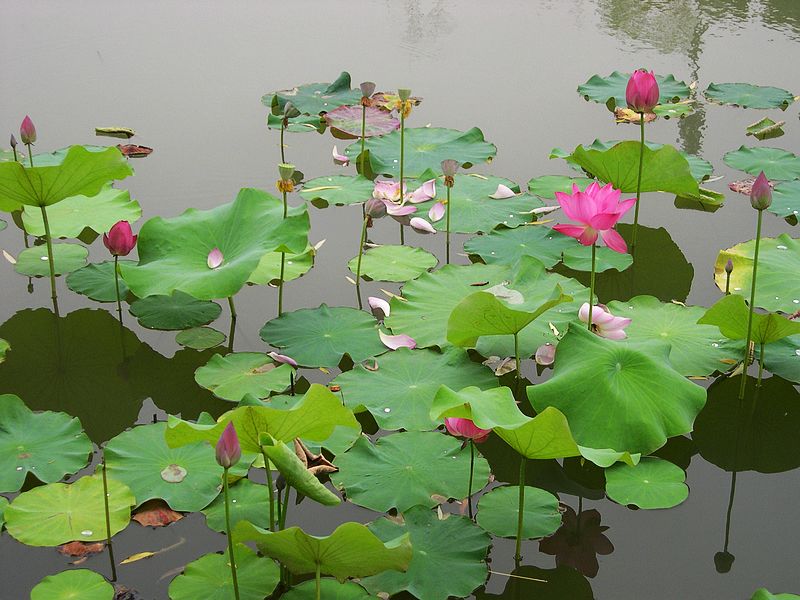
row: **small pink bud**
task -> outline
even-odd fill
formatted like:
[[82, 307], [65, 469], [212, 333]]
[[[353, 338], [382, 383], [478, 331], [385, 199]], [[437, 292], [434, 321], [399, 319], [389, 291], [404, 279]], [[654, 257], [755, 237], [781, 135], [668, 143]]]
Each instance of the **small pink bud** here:
[[482, 443], [486, 441], [491, 431], [477, 427], [470, 419], [462, 418], [445, 418], [445, 426], [448, 432], [454, 436], [469, 439], [476, 443]]
[[385, 206], [384, 202], [378, 199], [372, 198], [365, 203], [365, 214], [374, 219], [380, 218], [386, 215], [387, 211], [386, 204]]
[[219, 267], [223, 262], [224, 258], [222, 253], [219, 248], [215, 248], [209, 252], [207, 259], [207, 264], [210, 269], [215, 269]]
[[732, 259], [728, 259], [725, 266], [725, 272], [729, 275], [731, 274], [734, 268], [733, 264]]
[[626, 89], [626, 99], [628, 108], [638, 113], [647, 113], [652, 112], [653, 108], [658, 104], [660, 93], [658, 84], [652, 71], [648, 73], [644, 68], [633, 72], [629, 80]]
[[127, 256], [135, 246], [137, 241], [138, 236], [133, 234], [129, 223], [123, 220], [116, 223], [112, 226], [108, 233], [104, 233], [103, 238], [103, 243], [113, 256]]
[[12, 134], [11, 133], [10, 140], [10, 147], [11, 145], [12, 149], [15, 149], [17, 145], [17, 141], [14, 135]]
[[772, 202], [772, 189], [769, 181], [766, 177], [763, 171], [762, 171], [753, 184], [750, 196], [752, 207], [758, 210], [763, 210], [769, 207]]
[[35, 126], [29, 116], [26, 116], [23, 120], [20, 127], [20, 137], [23, 144], [28, 145], [35, 143], [37, 138]]
[[427, 234], [435, 234], [436, 230], [429, 222], [419, 217], [414, 217], [410, 219], [409, 225], [416, 231], [420, 233]]
[[235, 465], [240, 460], [241, 454], [241, 449], [236, 431], [232, 421], [230, 421], [220, 437], [216, 446], [216, 460], [220, 466], [227, 469]]

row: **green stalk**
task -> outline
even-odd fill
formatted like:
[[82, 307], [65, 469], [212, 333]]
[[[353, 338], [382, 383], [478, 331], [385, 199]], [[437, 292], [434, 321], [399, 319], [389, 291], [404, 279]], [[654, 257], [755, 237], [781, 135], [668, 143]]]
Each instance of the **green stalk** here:
[[119, 277], [118, 256], [115, 254], [114, 259], [115, 285], [117, 302], [118, 314], [120, 323], [122, 323], [122, 317], [121, 298], [119, 284]]
[[730, 295], [730, 285], [731, 273], [726, 273], [726, 277], [725, 296]]
[[286, 121], [285, 117], [282, 121], [280, 133], [280, 143], [281, 163], [286, 163], [284, 145], [284, 134], [286, 125]]
[[108, 495], [109, 497], [108, 489], [105, 457], [104, 450], [101, 449], [102, 471], [102, 475], [104, 498], [104, 502], [106, 529], [107, 545], [109, 552], [109, 556], [112, 576], [110, 581], [115, 582], [117, 577], [115, 561], [111, 539], [110, 516]]
[[[278, 316], [283, 315], [283, 293], [285, 269], [285, 252], [281, 252], [281, 264], [279, 281], [278, 312]], [[283, 219], [287, 219], [288, 209], [287, 195], [286, 191], [282, 191], [283, 205]]]
[[[366, 240], [366, 235], [368, 220], [366, 216], [363, 221], [358, 252], [356, 279], [356, 290], [359, 310], [363, 308], [362, 301], [360, 294], [360, 285], [361, 269], [363, 250]], [[402, 224], [401, 226], [401, 233], [402, 231]]]
[[[403, 199], [404, 195], [403, 189], [404, 175], [404, 124], [405, 120], [404, 111], [404, 102], [401, 101], [400, 114], [401, 123], [400, 132], [400, 151], [399, 174], [399, 192], [401, 200]], [[400, 227], [400, 244], [404, 246], [404, 228], [401, 222]]]
[[637, 190], [635, 208], [633, 232], [631, 246], [635, 248], [637, 241], [638, 220], [641, 191], [641, 183], [643, 167], [643, 159], [645, 143], [645, 120], [644, 113], [640, 113], [640, 150], [637, 183]]
[[285, 529], [285, 526], [288, 510], [289, 499], [291, 487], [287, 484], [285, 491], [285, 496], [283, 500], [283, 505], [281, 514], [280, 519], [279, 529], [281, 530]]
[[451, 193], [449, 185], [447, 189], [446, 222], [446, 264], [450, 265], [450, 224], [451, 202]]
[[473, 518], [473, 511], [471, 499], [472, 497], [472, 491], [474, 472], [474, 443], [472, 439], [469, 440], [470, 452], [470, 469], [469, 473], [468, 494], [467, 500], [468, 504], [468, 512], [470, 520], [474, 519]]
[[31, 144], [26, 144], [27, 148], [28, 148], [29, 158], [30, 167], [32, 167], [34, 166], [33, 161], [33, 153], [31, 148]]
[[590, 281], [589, 307], [588, 318], [588, 327], [589, 331], [592, 331], [592, 319], [593, 307], [595, 284], [596, 256], [596, 245], [594, 242], [592, 245], [591, 272]]
[[765, 344], [762, 342], [760, 345], [760, 349], [759, 364], [757, 382], [757, 387], [760, 388], [761, 386], [764, 361], [764, 348]]
[[316, 600], [321, 600], [321, 566], [319, 562], [317, 562], [316, 567], [315, 579], [316, 583]]
[[269, 502], [269, 531], [274, 531], [275, 522], [274, 507], [274, 495], [272, 474], [269, 460], [262, 448], [262, 455], [265, 462], [266, 482], [268, 488]]
[[40, 206], [45, 232], [45, 236], [50, 274], [51, 291], [51, 295], [54, 311], [57, 317], [59, 315], [58, 302], [57, 297], [53, 251], [52, 241], [49, 222], [45, 206]]
[[225, 468], [223, 474], [224, 503], [225, 507], [225, 517], [229, 556], [235, 600], [239, 600], [240, 596], [239, 594], [237, 574], [234, 552], [233, 541], [231, 535], [229, 499], [228, 474], [228, 468]]
[[519, 396], [520, 394], [520, 387], [522, 378], [520, 370], [521, 364], [519, 350], [519, 346], [518, 333], [514, 333], [514, 338], [515, 359], [516, 379], [516, 395]]
[[763, 210], [759, 210], [758, 215], [756, 241], [754, 253], [752, 278], [751, 285], [751, 291], [745, 349], [744, 364], [741, 383], [738, 397], [741, 403], [744, 398], [746, 386], [747, 372], [752, 331], [752, 327], [756, 288], [756, 282], [760, 242], [762, 224]]
[[515, 553], [515, 561], [518, 565], [522, 558], [521, 551], [522, 533], [524, 521], [524, 505], [525, 469], [527, 460], [525, 456], [521, 456], [521, 460], [519, 472], [519, 493], [518, 518]]
[[229, 352], [233, 352], [235, 332], [235, 328], [237, 319], [237, 314], [234, 303], [233, 296], [229, 296], [228, 299], [231, 315], [231, 320], [229, 334], [229, 343], [228, 348]]

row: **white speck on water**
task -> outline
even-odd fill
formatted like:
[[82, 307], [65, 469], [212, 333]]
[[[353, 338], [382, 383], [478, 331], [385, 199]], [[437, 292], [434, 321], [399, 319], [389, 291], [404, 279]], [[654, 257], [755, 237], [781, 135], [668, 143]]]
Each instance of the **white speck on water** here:
[[786, 250], [787, 248], [787, 246], [783, 245], [779, 245], [775, 247], [780, 250]]
[[287, 264], [292, 265], [293, 263], [293, 261], [287, 261]]
[[777, 296], [776, 295], [775, 300], [779, 300], [779, 297]]
[[332, 178], [329, 177], [328, 179], [327, 177], [327, 181], [332, 181]]
[[493, 250], [491, 253], [491, 255], [495, 255], [496, 254]]
[[92, 530], [83, 530], [81, 533], [81, 535], [86, 536], [90, 536], [94, 533], [93, 532]]
[[800, 304], [800, 299], [794, 299], [792, 302], [795, 304]]
[[548, 236], [547, 240], [548, 239], [553, 239], [553, 237], [552, 236]]
[[391, 411], [391, 409], [387, 407], [388, 408], [384, 408], [384, 413], [390, 413]]
[[24, 468], [22, 466], [18, 466], [17, 468], [16, 466], [16, 471], [20, 471]]
[[795, 351], [795, 355], [800, 356], [800, 349], [796, 349]]
[[740, 291], [743, 289], [740, 287], [736, 287], [735, 286], [734, 291]]
[[794, 210], [793, 213], [793, 214], [797, 215], [799, 212], [798, 210]]
[[394, 163], [398, 163], [398, 159], [394, 159], [393, 161]]
[[719, 344], [715, 342], [711, 344], [713, 346], [711, 347], [718, 348], [719, 346]]
[[237, 503], [237, 500], [236, 499], [232, 499], [231, 503], [232, 502], [233, 503]]
[[48, 261], [49, 259], [48, 255], [45, 255], [39, 258], [41, 259], [39, 260], [44, 261]]

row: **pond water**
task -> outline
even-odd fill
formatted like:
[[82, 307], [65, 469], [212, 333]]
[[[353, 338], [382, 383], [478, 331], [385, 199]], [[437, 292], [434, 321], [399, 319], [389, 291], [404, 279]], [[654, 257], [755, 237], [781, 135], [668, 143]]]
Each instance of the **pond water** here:
[[[478, 127], [499, 148], [495, 160], [472, 171], [506, 177], [522, 185], [535, 175], [570, 174], [563, 161], [547, 159], [553, 146], [568, 149], [598, 139], [636, 139], [638, 128], [617, 124], [602, 105], [582, 100], [575, 88], [593, 75], [645, 67], [705, 87], [712, 82], [742, 81], [800, 91], [796, 65], [800, 52], [800, 4], [794, 0], [554, 0], [505, 2], [405, 1], [395, 2], [241, 2], [235, 7], [213, 2], [62, 3], [29, 2], [8, 7], [0, 26], [0, 67], [4, 92], [0, 131], [16, 132], [21, 117], [29, 113], [37, 124], [40, 150], [95, 143], [94, 126], [120, 125], [135, 128], [137, 143], [155, 148], [151, 157], [131, 162], [137, 173], [122, 184], [142, 206], [144, 217], [177, 215], [190, 207], [205, 209], [232, 201], [242, 186], [273, 190], [279, 156], [278, 132], [266, 130], [261, 95], [310, 81], [331, 81], [345, 68], [355, 81], [375, 80], [380, 90], [407, 86], [425, 101], [411, 113], [409, 126]], [[587, 581], [597, 599], [748, 598], [758, 587], [797, 593], [800, 525], [795, 515], [800, 470], [766, 474], [746, 470], [737, 476], [734, 496], [731, 474], [703, 459], [689, 441], [669, 447], [673, 460], [688, 462], [689, 500], [671, 510], [632, 510], [588, 493], [581, 506], [599, 511], [615, 550], [599, 559], [599, 572]], [[62, 319], [71, 319], [62, 343], [70, 368], [47, 361], [55, 354], [39, 309], [50, 307], [48, 278], [29, 281], [0, 260], [0, 338], [28, 340], [29, 364], [9, 359], [0, 366], [0, 393], [17, 393], [31, 408], [59, 410], [78, 416], [94, 442], [106, 441], [134, 423], [176, 413], [194, 420], [202, 410], [217, 415], [231, 406], [197, 387], [193, 374], [213, 353], [179, 349], [172, 333], [144, 329], [126, 312], [123, 361], [111, 303], [107, 315], [89, 311], [99, 306], [58, 282]], [[720, 297], [712, 277], [717, 251], [754, 238], [755, 214], [746, 197], [728, 191], [727, 184], [743, 176], [722, 163], [722, 155], [744, 144], [800, 149], [797, 103], [784, 112], [704, 105], [685, 119], [660, 119], [647, 127], [648, 140], [667, 143], [708, 160], [722, 179], [706, 185], [728, 197], [717, 213], [677, 209], [667, 194], [645, 194], [641, 221], [655, 241], [662, 226], [686, 258], [642, 276], [637, 293], [659, 290], [659, 297], [708, 307]], [[152, 530], [133, 523], [113, 539], [117, 558], [177, 545], [159, 556], [119, 567], [119, 581], [147, 598], [167, 598], [168, 583], [186, 562], [225, 547], [225, 537], [205, 527], [203, 515], [196, 513], [168, 527]], [[347, 261], [355, 255], [361, 219], [358, 206], [311, 208], [311, 243], [327, 240], [308, 275], [285, 286], [285, 307], [354, 306]], [[41, 578], [67, 567], [71, 560], [50, 549], [25, 546], [1, 533], [2, 598], [24, 598]], [[264, 351], [258, 330], [277, 313], [275, 290], [253, 285], [237, 295], [236, 351]], [[533, 586], [509, 582], [515, 542], [495, 539], [490, 557], [493, 573], [476, 598], [572, 598], [567, 595], [535, 595]], [[348, 519], [365, 523], [380, 515], [348, 503], [323, 510], [307, 501], [289, 512], [289, 523], [323, 536]], [[310, 178], [337, 172], [330, 160], [331, 137], [313, 134], [287, 135], [286, 157]], [[499, 480], [515, 483], [518, 458], [495, 439], [484, 449]], [[784, 137], [760, 143], [744, 136], [745, 127], [764, 116], [787, 121]], [[531, 467], [529, 483], [561, 491], [560, 500], [578, 510], [578, 497]], [[539, 552], [537, 542], [525, 542], [523, 564], [553, 569], [554, 557]], [[443, 237], [409, 233], [405, 241], [443, 256]], [[0, 247], [15, 256], [23, 249], [22, 237], [13, 225], [0, 234]], [[766, 214], [764, 236], [798, 235], [784, 220]], [[794, 386], [774, 381], [765, 400], [798, 401]], [[397, 243], [397, 227], [387, 219], [378, 222], [370, 237]], [[717, 573], [713, 556], [726, 545], [736, 559], [729, 573]], [[108, 559], [101, 553], [82, 565], [107, 575]], [[364, 297], [398, 286], [370, 281], [362, 286]], [[457, 236], [455, 263], [469, 263], [460, 246], [468, 236]], [[89, 261], [106, 260], [105, 249], [96, 241]], [[308, 369], [302, 375], [324, 384], [331, 377]], [[227, 310], [214, 327], [227, 332]]]

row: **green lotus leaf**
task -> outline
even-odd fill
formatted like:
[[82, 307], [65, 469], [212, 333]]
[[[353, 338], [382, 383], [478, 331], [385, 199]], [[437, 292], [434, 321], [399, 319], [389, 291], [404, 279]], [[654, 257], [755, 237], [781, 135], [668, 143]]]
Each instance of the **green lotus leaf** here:
[[[701, 324], [708, 324], [718, 326], [722, 334], [728, 338], [734, 340], [746, 339], [748, 332], [749, 310], [743, 297], [739, 295], [729, 295], [722, 298], [713, 305], [697, 322]], [[767, 344], [778, 341], [791, 335], [800, 334], [800, 322], [792, 321], [781, 315], [774, 313], [761, 314], [753, 312], [752, 323], [751, 340], [759, 344]]]
[[[321, 597], [327, 600], [366, 600], [375, 599], [364, 588], [357, 584], [350, 582], [340, 583], [333, 579], [322, 578], [320, 581]], [[316, 600], [316, 581], [310, 580], [295, 586], [288, 592], [281, 596], [282, 600]]]
[[716, 323], [708, 321], [698, 321], [707, 310], [702, 307], [689, 306], [672, 303], [661, 303], [658, 299], [651, 296], [637, 296], [625, 302], [613, 301], [608, 304], [609, 311], [616, 316], [630, 318], [631, 322], [625, 330], [631, 343], [642, 341], [658, 340], [670, 343], [671, 348], [669, 358], [674, 369], [684, 376], [704, 376], [727, 370], [730, 358], [735, 358], [741, 353], [725, 341]]
[[0, 480], [0, 492], [16, 492], [22, 487], [28, 472], [44, 483], [58, 482], [63, 477], [74, 473], [86, 466], [93, 445], [83, 431], [79, 420], [62, 412], [51, 412], [33, 413], [16, 395], [4, 394], [0, 396]]
[[[468, 483], [470, 464], [469, 450], [463, 448], [458, 439], [435, 432], [404, 432], [382, 437], [373, 445], [364, 437], [360, 438], [349, 451], [336, 457], [334, 463], [340, 470], [329, 477], [337, 488], [344, 489], [348, 500], [363, 507], [382, 512], [395, 508], [402, 513], [416, 504], [430, 508], [440, 503], [435, 497], [464, 499], [468, 494]], [[475, 461], [473, 492], [486, 486], [489, 474], [489, 466], [480, 455]]]
[[31, 590], [30, 600], [73, 600], [79, 598], [83, 600], [113, 600], [115, 594], [114, 587], [102, 576], [95, 572], [85, 569], [66, 570], [46, 577]]
[[360, 175], [355, 176], [345, 175], [331, 175], [308, 180], [300, 191], [300, 196], [316, 205], [326, 206], [330, 204], [339, 206], [363, 203], [372, 198], [374, 183], [370, 180]]
[[282, 353], [290, 356], [300, 365], [308, 367], [336, 367], [344, 356], [348, 355], [353, 362], [359, 362], [387, 351], [386, 347], [381, 343], [378, 335], [377, 324], [373, 317], [364, 311], [345, 307], [331, 307], [324, 304], [315, 309], [302, 309], [286, 313], [266, 323], [259, 333], [263, 341], [279, 349]]
[[176, 448], [168, 446], [165, 439], [166, 423], [162, 422], [148, 425], [140, 425], [118, 435], [107, 443], [105, 450], [108, 475], [129, 486], [135, 497], [137, 506], [151, 499], [163, 499], [173, 510], [189, 512], [198, 511], [207, 506], [220, 492], [222, 469], [217, 463], [214, 450], [211, 446], [201, 443], [188, 444]]
[[[80, 244], [62, 243], [52, 243], [55, 275], [62, 275], [77, 270], [85, 265], [88, 254], [88, 249]], [[50, 275], [47, 245], [39, 245], [25, 249], [19, 254], [14, 268], [17, 273], [31, 277], [46, 277]]]
[[216, 347], [222, 344], [226, 339], [226, 335], [221, 332], [209, 327], [194, 327], [179, 332], [176, 336], [176, 343], [185, 347], [200, 351]]
[[[176, 289], [202, 300], [230, 297], [238, 292], [258, 266], [263, 255], [276, 250], [291, 253], [302, 253], [307, 246], [309, 219], [305, 206], [290, 208], [288, 218], [283, 219], [283, 202], [262, 190], [246, 188], [240, 191], [235, 201], [206, 211], [190, 209], [177, 217], [166, 219], [159, 217], [148, 220], [141, 229], [138, 240], [139, 265], [122, 265], [121, 271], [131, 291], [139, 298], [155, 295], [169, 295]], [[208, 253], [216, 247], [223, 253], [224, 262], [216, 269], [208, 268]]]
[[405, 347], [379, 357], [374, 361], [378, 369], [368, 368], [360, 364], [336, 377], [332, 383], [340, 386], [345, 405], [356, 411], [367, 410], [372, 414], [381, 429], [390, 430], [402, 429], [411, 430], [435, 429], [438, 419], [428, 415], [440, 385], [449, 385], [459, 388], [465, 385], [477, 386], [474, 389], [488, 389], [497, 387], [497, 381], [490, 370], [479, 364], [471, 361], [463, 350], [450, 347], [442, 354], [428, 350], [411, 350]]
[[782, 218], [796, 219], [800, 213], [800, 180], [795, 180], [778, 183], [773, 189], [773, 199], [768, 211]]
[[485, 560], [491, 541], [490, 537], [465, 516], [449, 515], [440, 519], [436, 512], [417, 506], [405, 511], [400, 522], [394, 519], [382, 518], [369, 524], [370, 530], [381, 539], [386, 541], [408, 534], [413, 552], [407, 572], [387, 571], [362, 580], [361, 584], [374, 594], [383, 593], [388, 596], [406, 590], [418, 598], [429, 600], [446, 600], [451, 597], [465, 597], [484, 583], [488, 574], [488, 568]]
[[[224, 554], [211, 553], [203, 556], [187, 564], [182, 574], [172, 580], [169, 586], [169, 599], [174, 600], [229, 600], [234, 597], [234, 591], [227, 549]], [[237, 570], [237, 580], [240, 600], [261, 600], [272, 593], [279, 581], [279, 570], [274, 561], [260, 557], [244, 544], [234, 544], [234, 553]]]
[[[603, 77], [595, 74], [585, 83], [578, 87], [578, 93], [586, 99], [602, 104], [606, 104], [612, 112], [616, 106], [626, 108], [626, 87], [632, 73], [622, 73], [614, 70], [609, 76]], [[673, 103], [689, 97], [690, 89], [685, 82], [676, 80], [673, 74], [666, 75], [655, 75], [660, 94], [659, 99], [659, 104]]]
[[537, 259], [543, 263], [546, 268], [551, 268], [561, 260], [563, 251], [581, 244], [573, 238], [556, 231], [546, 226], [524, 226], [511, 229], [507, 228], [499, 228], [492, 231], [487, 235], [478, 235], [466, 241], [464, 245], [465, 252], [479, 256], [485, 264], [513, 265], [523, 256], [527, 256]]
[[[519, 486], [501, 486], [493, 489], [482, 496], [478, 504], [477, 523], [485, 530], [499, 537], [516, 537], [519, 508]], [[562, 518], [557, 497], [547, 491], [533, 487], [525, 486], [523, 510], [524, 515], [523, 520], [522, 539], [540, 538], [553, 534], [561, 525]]]
[[785, 338], [779, 341], [766, 346], [764, 350], [764, 365], [767, 370], [776, 375], [796, 383], [800, 383], [800, 335], [793, 335]]
[[0, 339], [0, 363], [1, 363], [5, 360], [5, 356], [6, 352], [10, 349], [10, 344], [5, 340], [1, 338]]
[[583, 177], [571, 177], [560, 175], [546, 175], [533, 178], [528, 181], [528, 191], [541, 198], [554, 201], [556, 197], [554, 193], [559, 192], [569, 194], [573, 194], [573, 185], [577, 185], [579, 189], [583, 190], [596, 180]]
[[[489, 161], [496, 155], [497, 149], [495, 145], [485, 141], [483, 132], [475, 126], [465, 132], [452, 129], [425, 127], [405, 128], [404, 167], [404, 177], [417, 178], [430, 168], [435, 174], [441, 174], [441, 161], [451, 159], [459, 161], [464, 169], [468, 169], [473, 165]], [[367, 139], [364, 148], [369, 151], [370, 163], [374, 173], [397, 177], [399, 173], [400, 131], [396, 131], [385, 135]], [[347, 147], [344, 153], [354, 161], [361, 150], [361, 142], [358, 141]]]
[[578, 447], [581, 457], [593, 463], [597, 466], [602, 468], [606, 468], [611, 466], [618, 462], [621, 462], [634, 467], [641, 460], [641, 453], [620, 452], [607, 448], [592, 448], [580, 446]]
[[685, 482], [686, 474], [681, 468], [668, 461], [653, 457], [645, 457], [636, 465], [616, 464], [605, 470], [606, 484], [606, 492], [609, 498], [622, 505], [634, 505], [643, 509], [658, 509], [671, 508], [680, 504], [688, 498], [689, 490]]
[[285, 443], [275, 439], [268, 433], [262, 433], [260, 437], [261, 447], [269, 460], [284, 477], [287, 484], [295, 489], [298, 493], [326, 506], [334, 506], [340, 504], [341, 499], [325, 487], [298, 457], [293, 449], [289, 449]]
[[660, 104], [653, 107], [653, 114], [664, 119], [676, 118], [681, 119], [691, 114], [695, 111], [697, 104], [695, 100], [691, 99], [687, 99], [676, 103]]
[[365, 526], [359, 523], [349, 522], [340, 525], [331, 535], [324, 537], [310, 536], [297, 527], [291, 527], [278, 532], [269, 532], [246, 522], [240, 522], [233, 531], [235, 541], [255, 541], [262, 553], [276, 559], [295, 574], [315, 573], [319, 569], [320, 573], [332, 575], [341, 582], [350, 577], [363, 577], [389, 570], [407, 570], [412, 556], [411, 544], [407, 534], [384, 543]]
[[[361, 275], [366, 279], [378, 281], [402, 282], [417, 278], [422, 274], [435, 267], [438, 262], [437, 258], [429, 252], [420, 248], [402, 245], [398, 246], [384, 245], [368, 249], [363, 255], [361, 261]], [[354, 257], [348, 263], [349, 268], [353, 273], [357, 273], [358, 257]]]
[[[605, 246], [595, 248], [595, 273], [601, 273], [612, 269], [621, 272], [629, 268], [633, 263], [634, 258], [630, 253], [619, 253]], [[577, 271], [584, 271], [591, 272], [592, 266], [592, 254], [591, 247], [582, 245], [578, 242], [564, 250], [562, 258], [565, 267]]]
[[[324, 133], [326, 126], [325, 120], [318, 115], [302, 115], [290, 118], [287, 126], [286, 131], [293, 133], [305, 133], [315, 131], [320, 134]], [[270, 113], [267, 116], [267, 125], [268, 129], [279, 130], [283, 128], [283, 116]]]
[[[755, 305], [770, 311], [778, 311], [791, 314], [800, 309], [800, 278], [796, 277], [800, 269], [800, 240], [792, 238], [784, 233], [775, 238], [762, 238], [759, 253], [759, 261]], [[734, 264], [730, 279], [730, 292], [744, 297], [749, 300], [751, 288], [753, 260], [755, 240], [751, 240], [722, 251], [718, 254], [714, 269], [714, 276], [717, 287], [724, 291], [726, 287], [726, 273], [724, 268], [729, 258]]]
[[[245, 477], [229, 487], [229, 502], [230, 519], [232, 529], [239, 521], [247, 521], [260, 527], [269, 527], [269, 496], [267, 487], [253, 482]], [[209, 528], [224, 533], [226, 532], [224, 495], [219, 495], [215, 500], [201, 511], [206, 517], [206, 523]]]
[[284, 390], [289, 387], [292, 367], [286, 364], [278, 365], [265, 354], [252, 352], [230, 353], [224, 356], [214, 354], [207, 364], [196, 371], [195, 378], [198, 385], [212, 391], [217, 397], [234, 402], [240, 402], [248, 393], [260, 399], [267, 397], [270, 393]]
[[566, 418], [562, 412], [552, 407], [547, 407], [534, 418], [526, 418], [525, 422], [520, 426], [509, 428], [498, 427], [493, 431], [519, 454], [529, 459], [548, 459], [578, 456], [580, 451], [573, 438]]
[[[278, 285], [281, 273], [281, 252], [271, 252], [264, 255], [255, 269], [248, 279], [248, 283], [263, 285], [269, 284]], [[305, 274], [313, 267], [316, 253], [315, 248], [309, 247], [301, 254], [285, 254], [284, 263], [283, 282], [287, 282], [297, 279]]]
[[536, 600], [562, 600], [568, 598], [572, 600], [591, 600], [595, 597], [590, 584], [585, 576], [570, 566], [562, 565], [554, 569], [547, 569], [531, 566], [523, 566], [515, 568], [508, 579], [504, 590], [501, 594], [488, 593], [482, 589], [475, 592], [475, 600], [516, 600], [520, 598], [536, 598]]
[[766, 588], [759, 588], [749, 600], [800, 600], [800, 595], [785, 593], [771, 594]]
[[[95, 195], [90, 197], [80, 195], [67, 198], [47, 210], [48, 221], [53, 238], [78, 238], [87, 227], [96, 234], [107, 233], [116, 222], [123, 220], [133, 223], [141, 217], [142, 212], [138, 202], [131, 200], [128, 190], [116, 189], [108, 185]], [[29, 234], [41, 237], [45, 235], [41, 211], [38, 207], [26, 206], [22, 214], [22, 219], [25, 229]]]
[[725, 196], [721, 193], [705, 188], [699, 187], [699, 196], [695, 198], [688, 198], [676, 196], [674, 203], [676, 208], [681, 209], [695, 210], [712, 213], [724, 205]]
[[772, 180], [787, 181], [800, 178], [800, 157], [782, 149], [766, 147], [747, 147], [743, 145], [738, 150], [727, 152], [722, 159], [729, 167], [745, 172], [756, 177], [762, 170], [768, 179]]
[[351, 89], [351, 77], [349, 73], [343, 71], [333, 83], [316, 83], [304, 84], [290, 89], [267, 93], [260, 99], [264, 105], [272, 108], [273, 114], [281, 114], [286, 101], [290, 101], [297, 110], [306, 115], [318, 115], [332, 110], [343, 105], [350, 105], [359, 103], [362, 95], [359, 89]]
[[40, 155], [34, 158], [34, 167], [26, 167], [15, 161], [0, 162], [0, 209], [9, 212], [20, 209], [21, 205], [39, 206], [49, 206], [74, 196], [95, 196], [111, 181], [124, 179], [133, 173], [125, 158], [116, 147], [88, 149], [82, 146], [73, 146], [68, 149], [48, 155]]
[[363, 135], [367, 138], [388, 134], [400, 128], [400, 121], [389, 112], [375, 107], [363, 107], [358, 104], [341, 106], [333, 110], [326, 111], [324, 118], [334, 137], [341, 139], [354, 139], [362, 137], [362, 110], [364, 110], [363, 118], [364, 122]]
[[[116, 302], [117, 298], [114, 271], [114, 260], [97, 263], [92, 263], [71, 272], [66, 279], [67, 288], [77, 293], [99, 302]], [[128, 294], [128, 287], [123, 279], [119, 276], [119, 290], [121, 299], [125, 299]], [[135, 261], [124, 260], [120, 263], [135, 264]]]
[[769, 118], [764, 118], [746, 128], [746, 135], [754, 137], [760, 141], [777, 138], [784, 135], [783, 127], [786, 122], [776, 122]]
[[220, 305], [214, 302], [197, 299], [188, 294], [175, 290], [169, 295], [155, 295], [133, 301], [129, 309], [130, 313], [137, 318], [141, 326], [150, 329], [175, 331], [205, 325], [217, 319], [222, 311]]
[[[106, 527], [102, 477], [98, 474], [81, 478], [71, 484], [51, 483], [22, 493], [5, 509], [6, 527], [10, 535], [22, 543], [31, 546], [56, 546], [72, 541], [100, 541], [106, 539]], [[130, 521], [130, 511], [135, 502], [134, 496], [128, 487], [114, 478], [108, 478], [108, 500], [111, 536], [122, 531]]]
[[514, 429], [527, 423], [531, 419], [523, 414], [518, 408], [511, 389], [507, 387], [498, 387], [486, 390], [482, 390], [474, 385], [455, 391], [443, 383], [438, 390], [430, 409], [430, 418], [436, 421], [449, 417], [469, 419], [482, 429], [493, 429], [499, 427]]
[[[553, 377], [544, 383], [528, 387], [528, 396], [534, 408], [539, 412], [550, 406], [557, 408], [567, 417], [573, 437], [579, 445], [594, 448], [610, 448], [620, 452], [647, 454], [661, 447], [668, 438], [691, 431], [693, 420], [705, 403], [705, 389], [685, 379], [671, 367], [669, 360], [669, 345], [658, 342], [630, 344], [602, 338], [579, 326], [572, 325], [559, 344]], [[598, 411], [605, 415], [601, 424], [597, 420]], [[660, 382], [658, 387], [651, 385], [655, 381]]]
[[759, 86], [747, 83], [723, 83], [719, 84], [711, 83], [704, 92], [707, 99], [718, 104], [739, 106], [743, 108], [758, 109], [765, 109], [778, 108], [784, 110], [795, 101], [792, 93], [786, 90], [769, 86]]
[[5, 524], [5, 511], [9, 504], [8, 499], [3, 496], [0, 496], [0, 530], [1, 532]]

